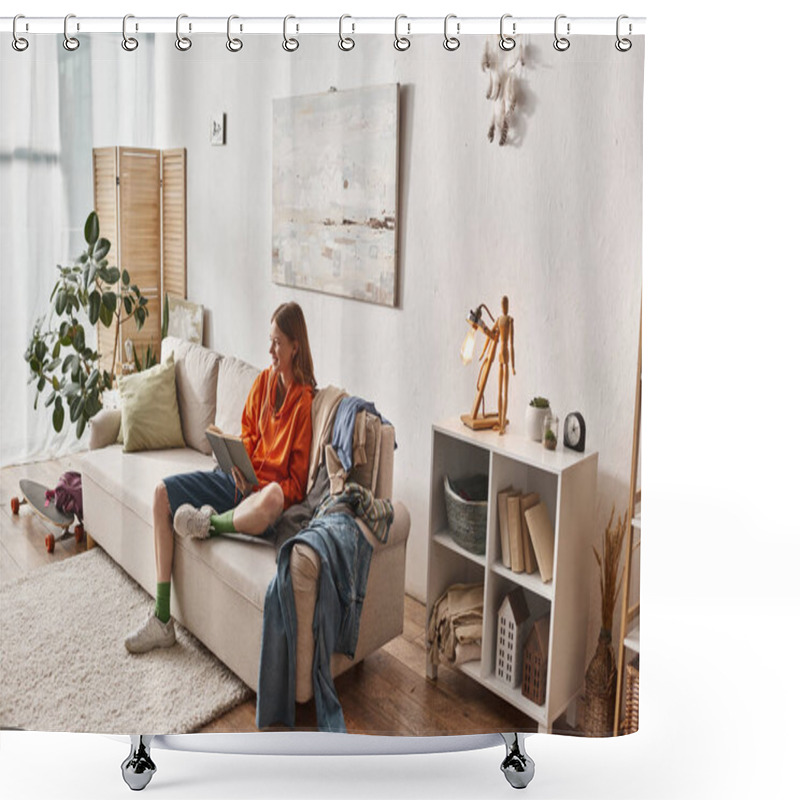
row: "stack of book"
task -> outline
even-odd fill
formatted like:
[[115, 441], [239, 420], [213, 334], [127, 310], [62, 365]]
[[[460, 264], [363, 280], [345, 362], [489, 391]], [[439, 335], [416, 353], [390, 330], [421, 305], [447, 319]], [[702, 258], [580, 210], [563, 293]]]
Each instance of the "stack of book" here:
[[553, 575], [554, 547], [554, 530], [545, 504], [536, 492], [523, 493], [511, 487], [499, 491], [497, 498], [502, 564], [516, 573], [533, 574], [538, 571], [543, 582], [551, 582]]

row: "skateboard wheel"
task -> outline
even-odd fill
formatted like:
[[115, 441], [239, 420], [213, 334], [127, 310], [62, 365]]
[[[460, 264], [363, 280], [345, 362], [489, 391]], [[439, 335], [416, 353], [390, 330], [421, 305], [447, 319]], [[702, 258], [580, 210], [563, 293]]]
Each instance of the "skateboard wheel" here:
[[55, 544], [55, 539], [53, 534], [47, 534], [45, 539], [45, 543], [46, 547], [48, 553], [52, 554], [54, 552]]
[[11, 509], [13, 515], [18, 515], [20, 507], [20, 501], [18, 497], [12, 497], [11, 502]]
[[84, 538], [84, 530], [83, 526], [79, 524], [75, 528], [74, 532], [75, 538], [76, 543], [81, 543]]

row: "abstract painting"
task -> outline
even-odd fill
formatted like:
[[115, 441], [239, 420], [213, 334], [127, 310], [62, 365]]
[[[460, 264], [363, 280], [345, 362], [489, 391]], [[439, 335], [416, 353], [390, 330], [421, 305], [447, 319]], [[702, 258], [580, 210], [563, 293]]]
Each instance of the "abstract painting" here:
[[398, 85], [394, 84], [273, 100], [272, 275], [276, 283], [391, 306], [396, 304], [396, 229], [398, 170]]

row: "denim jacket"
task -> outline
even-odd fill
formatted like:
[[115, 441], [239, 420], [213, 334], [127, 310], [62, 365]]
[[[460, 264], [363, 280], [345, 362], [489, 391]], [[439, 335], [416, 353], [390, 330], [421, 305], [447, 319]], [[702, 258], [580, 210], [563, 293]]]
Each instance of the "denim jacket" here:
[[330, 660], [333, 652], [341, 652], [353, 659], [357, 643], [360, 619], [372, 554], [372, 546], [361, 533], [353, 517], [346, 513], [332, 513], [312, 521], [306, 529], [283, 545], [279, 552], [277, 573], [269, 585], [265, 600], [256, 717], [259, 729], [278, 723], [294, 728], [295, 718], [297, 621], [290, 567], [291, 548], [298, 542], [306, 543], [318, 553], [320, 560], [319, 588], [313, 623], [315, 645], [312, 674], [318, 728], [323, 731], [346, 732], [343, 714], [330, 670]]

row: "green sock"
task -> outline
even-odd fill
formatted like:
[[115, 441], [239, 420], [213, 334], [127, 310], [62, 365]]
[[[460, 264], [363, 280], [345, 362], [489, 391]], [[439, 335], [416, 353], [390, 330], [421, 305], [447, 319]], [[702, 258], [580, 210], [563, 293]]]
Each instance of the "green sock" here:
[[170, 597], [171, 581], [157, 583], [156, 590], [156, 595], [155, 616], [165, 624], [170, 620]]
[[232, 533], [236, 532], [233, 521], [234, 509], [232, 509], [220, 515], [212, 515], [210, 519], [210, 523], [212, 527], [211, 535], [213, 536], [223, 533]]

